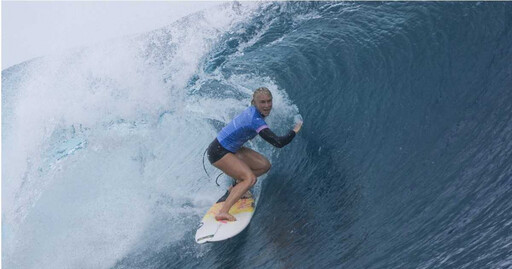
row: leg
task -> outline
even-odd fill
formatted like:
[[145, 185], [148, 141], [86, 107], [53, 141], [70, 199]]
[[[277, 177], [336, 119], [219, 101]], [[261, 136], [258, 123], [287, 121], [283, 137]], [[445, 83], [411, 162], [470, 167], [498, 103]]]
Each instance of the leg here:
[[225, 202], [223, 206], [215, 217], [218, 220], [225, 220], [234, 221], [237, 219], [228, 213], [230, 208], [256, 183], [256, 177], [249, 166], [243, 161], [233, 154], [232, 153], [228, 153], [219, 160], [212, 164], [224, 172], [228, 175], [236, 179], [239, 183], [231, 189], [228, 197]]
[[241, 160], [248, 165], [255, 175], [257, 177], [258, 177], [264, 174], [270, 170], [271, 166], [271, 165], [267, 158], [255, 151], [246, 147], [242, 147], [241, 149], [236, 152], [236, 156]]
[[[243, 147], [237, 151], [235, 155], [246, 164], [247, 164], [252, 171], [255, 176], [258, 177], [264, 174], [270, 170], [271, 165], [267, 158], [255, 151], [247, 147]], [[231, 191], [232, 186], [227, 190]], [[240, 180], [235, 179], [238, 183]]]

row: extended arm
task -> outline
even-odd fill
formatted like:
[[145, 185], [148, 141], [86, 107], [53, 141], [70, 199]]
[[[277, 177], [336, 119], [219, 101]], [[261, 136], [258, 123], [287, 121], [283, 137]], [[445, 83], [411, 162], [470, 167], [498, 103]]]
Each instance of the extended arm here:
[[292, 141], [296, 134], [296, 132], [292, 130], [291, 130], [284, 136], [278, 136], [274, 133], [268, 128], [265, 128], [259, 132], [259, 135], [265, 140], [271, 144], [278, 148], [281, 148], [288, 144]]

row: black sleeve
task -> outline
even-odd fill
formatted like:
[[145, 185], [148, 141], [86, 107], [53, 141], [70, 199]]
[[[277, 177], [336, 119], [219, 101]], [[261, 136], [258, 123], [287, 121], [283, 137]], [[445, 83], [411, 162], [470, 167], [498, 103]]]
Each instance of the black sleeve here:
[[271, 144], [278, 148], [281, 148], [288, 144], [292, 141], [296, 134], [293, 130], [291, 130], [284, 136], [278, 136], [274, 133], [268, 128], [265, 128], [259, 132], [259, 135], [265, 140]]

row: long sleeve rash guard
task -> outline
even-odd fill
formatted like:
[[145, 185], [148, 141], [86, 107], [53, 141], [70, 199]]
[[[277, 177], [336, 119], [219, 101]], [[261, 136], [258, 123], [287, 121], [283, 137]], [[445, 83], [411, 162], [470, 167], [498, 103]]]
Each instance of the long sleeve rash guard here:
[[290, 130], [286, 135], [282, 136], [278, 136], [268, 128], [265, 128], [259, 132], [259, 135], [266, 141], [274, 146], [278, 148], [281, 148], [288, 144], [292, 141], [296, 134], [293, 130]]

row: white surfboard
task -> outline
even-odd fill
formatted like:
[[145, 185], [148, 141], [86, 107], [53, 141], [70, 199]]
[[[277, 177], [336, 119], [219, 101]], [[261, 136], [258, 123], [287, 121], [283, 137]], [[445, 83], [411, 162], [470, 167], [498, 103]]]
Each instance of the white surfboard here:
[[228, 192], [215, 203], [208, 211], [201, 221], [200, 226], [196, 233], [195, 238], [196, 242], [200, 244], [208, 242], [214, 242], [228, 239], [242, 232], [248, 225], [254, 213], [255, 207], [255, 201], [251, 193], [248, 191], [242, 198], [233, 205], [229, 211], [229, 213], [237, 219], [236, 221], [219, 221], [215, 220], [215, 216], [219, 211], [223, 205], [229, 193]]

